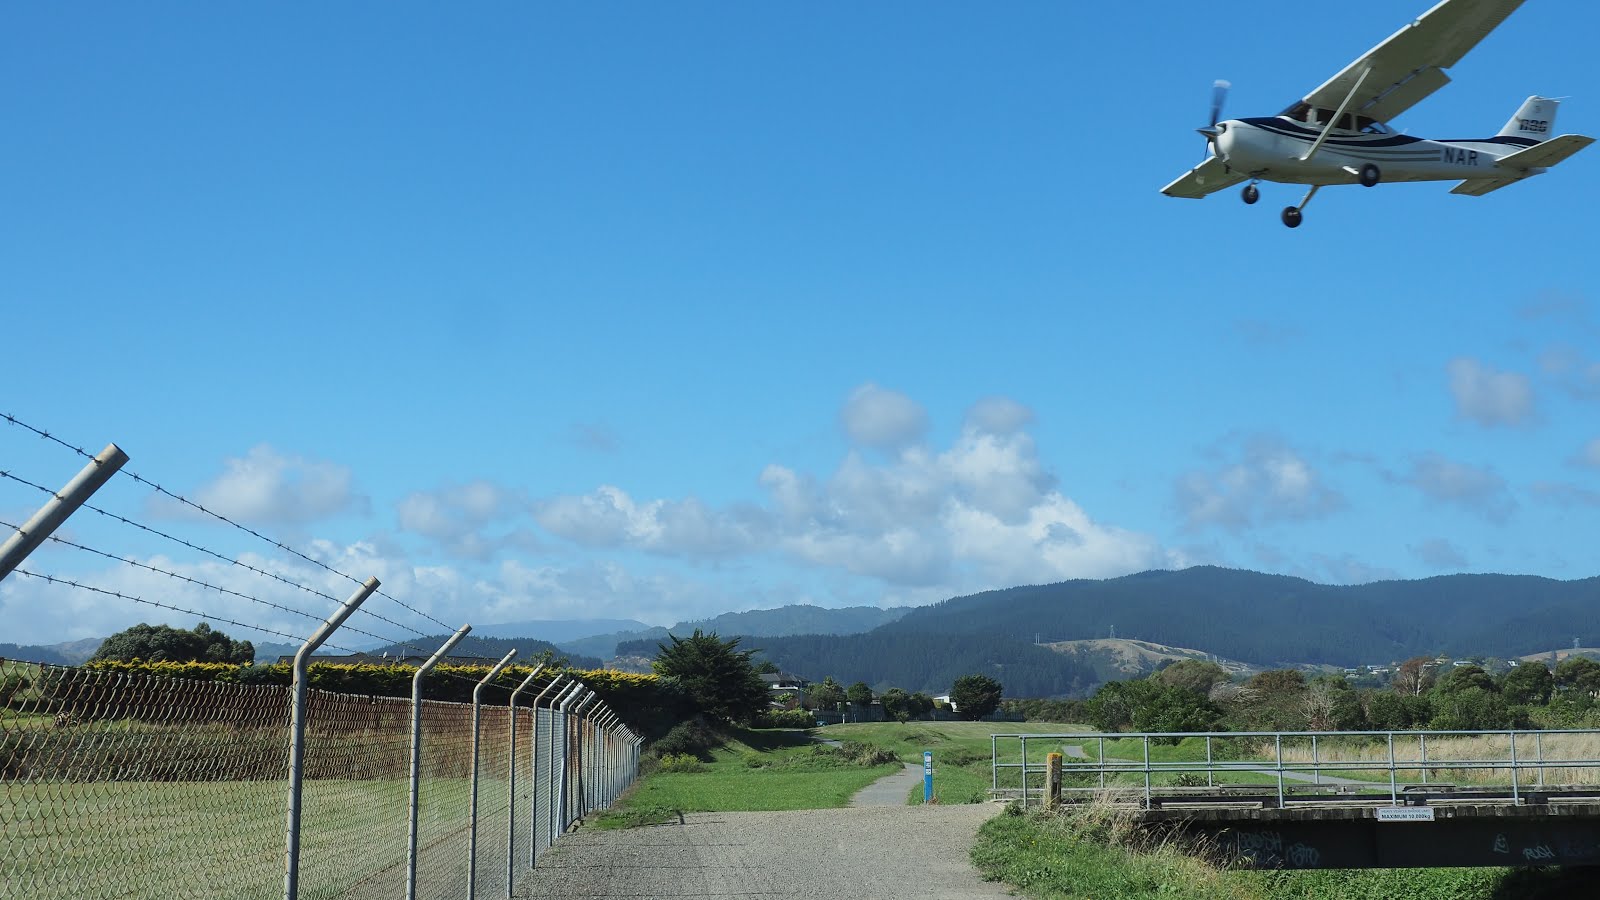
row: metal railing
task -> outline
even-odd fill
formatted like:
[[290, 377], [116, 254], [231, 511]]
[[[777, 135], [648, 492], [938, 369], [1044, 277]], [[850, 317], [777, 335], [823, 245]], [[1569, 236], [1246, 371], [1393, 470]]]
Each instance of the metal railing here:
[[1044, 797], [1048, 753], [1061, 752], [1062, 799], [1090, 796], [1107, 791], [1139, 792], [1143, 807], [1150, 808], [1153, 797], [1207, 789], [1272, 791], [1278, 804], [1338, 801], [1340, 795], [1386, 795], [1389, 805], [1402, 805], [1417, 791], [1505, 792], [1509, 803], [1522, 804], [1527, 793], [1553, 790], [1578, 791], [1600, 785], [1600, 729], [1545, 730], [1316, 732], [1208, 732], [1003, 734], [991, 735], [992, 797], [1019, 799], [1025, 805]]
[[[396, 898], [411, 893], [428, 898], [510, 897], [516, 879], [580, 817], [610, 804], [634, 780], [640, 740], [581, 682], [559, 675], [541, 689], [558, 685], [575, 706], [559, 708], [554, 690], [535, 691], [521, 705], [456, 703], [305, 690], [299, 755], [300, 787], [290, 840], [293, 883], [285, 882], [285, 818], [292, 746], [292, 688], [158, 677], [139, 673], [0, 661], [0, 898]], [[550, 803], [548, 784], [552, 777], [573, 787], [565, 803]]]

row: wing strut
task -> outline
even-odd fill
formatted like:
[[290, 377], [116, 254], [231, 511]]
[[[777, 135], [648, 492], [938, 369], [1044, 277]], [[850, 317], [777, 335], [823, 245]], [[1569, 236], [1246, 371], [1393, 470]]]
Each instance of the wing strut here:
[[1352, 101], [1364, 82], [1374, 69], [1369, 65], [1363, 72], [1352, 87], [1344, 100], [1330, 118], [1328, 123], [1321, 134], [1308, 150], [1299, 160], [1303, 161], [1309, 161], [1320, 148], [1336, 125], [1339, 120], [1349, 107]]

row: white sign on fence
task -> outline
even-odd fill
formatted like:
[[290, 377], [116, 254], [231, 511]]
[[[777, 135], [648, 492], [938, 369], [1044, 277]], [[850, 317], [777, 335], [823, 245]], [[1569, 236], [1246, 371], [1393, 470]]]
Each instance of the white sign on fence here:
[[1402, 822], [1435, 821], [1435, 808], [1425, 806], [1411, 807], [1404, 807], [1392, 806], [1390, 807], [1379, 807], [1376, 811], [1376, 819], [1381, 822]]

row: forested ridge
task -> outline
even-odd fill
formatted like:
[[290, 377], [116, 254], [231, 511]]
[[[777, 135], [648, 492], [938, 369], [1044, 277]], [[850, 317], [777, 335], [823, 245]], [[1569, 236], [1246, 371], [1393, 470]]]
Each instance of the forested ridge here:
[[[830, 675], [841, 681], [942, 693], [956, 676], [972, 672], [992, 673], [1005, 684], [1007, 697], [1083, 695], [1101, 681], [1089, 663], [1037, 647], [1035, 643], [1115, 636], [1190, 648], [1268, 668], [1283, 666], [1385, 664], [1421, 655], [1514, 657], [1569, 646], [1574, 638], [1600, 644], [1592, 612], [1600, 598], [1600, 578], [1564, 581], [1534, 576], [1462, 575], [1355, 585], [1322, 585], [1299, 578], [1212, 567], [1197, 567], [1179, 571], [1153, 571], [1114, 579], [1073, 581], [984, 592], [922, 607], [864, 634], [841, 636], [748, 637], [744, 643], [783, 669], [814, 680]], [[654, 640], [620, 644], [617, 651], [653, 655]]]

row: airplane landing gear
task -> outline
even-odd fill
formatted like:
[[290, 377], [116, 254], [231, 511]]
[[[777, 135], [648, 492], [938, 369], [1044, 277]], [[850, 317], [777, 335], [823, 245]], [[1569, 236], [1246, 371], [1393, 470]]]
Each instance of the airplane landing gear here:
[[1381, 172], [1378, 166], [1371, 163], [1366, 163], [1360, 169], [1358, 175], [1359, 182], [1362, 186], [1369, 187], [1377, 186], [1381, 179]]
[[1253, 182], [1244, 187], [1241, 193], [1242, 200], [1245, 204], [1250, 205], [1256, 203], [1260, 197], [1259, 190]]
[[1290, 228], [1298, 228], [1303, 222], [1303, 209], [1319, 190], [1320, 185], [1313, 185], [1297, 206], [1286, 207], [1281, 214], [1281, 218], [1284, 225]]

